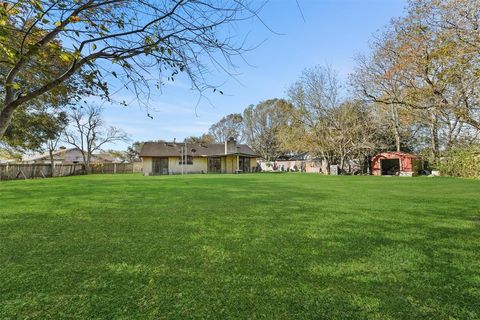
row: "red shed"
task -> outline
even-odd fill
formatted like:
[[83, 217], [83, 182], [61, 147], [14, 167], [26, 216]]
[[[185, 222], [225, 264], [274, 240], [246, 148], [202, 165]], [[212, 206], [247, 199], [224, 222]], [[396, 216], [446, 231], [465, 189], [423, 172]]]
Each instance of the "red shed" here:
[[375, 175], [391, 175], [412, 176], [418, 173], [418, 171], [422, 169], [422, 163], [421, 158], [415, 155], [403, 152], [385, 152], [378, 154], [372, 159], [371, 163], [372, 173]]

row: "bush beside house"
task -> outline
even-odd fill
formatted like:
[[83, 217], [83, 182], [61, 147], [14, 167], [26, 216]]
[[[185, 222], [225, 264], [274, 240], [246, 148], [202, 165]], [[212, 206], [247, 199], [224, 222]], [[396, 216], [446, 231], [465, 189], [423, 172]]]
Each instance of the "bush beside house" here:
[[442, 175], [454, 176], [455, 177], [461, 177], [480, 178], [480, 145], [476, 144], [478, 145], [474, 145], [462, 148], [453, 149], [445, 153], [444, 155], [437, 165], [437, 167], [440, 171]]

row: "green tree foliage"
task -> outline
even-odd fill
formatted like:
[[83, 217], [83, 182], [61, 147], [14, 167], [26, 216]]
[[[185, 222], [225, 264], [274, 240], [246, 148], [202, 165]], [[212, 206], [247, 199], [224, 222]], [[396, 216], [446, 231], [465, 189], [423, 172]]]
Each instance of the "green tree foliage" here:
[[208, 134], [203, 134], [200, 136], [192, 136], [185, 138], [184, 142], [188, 143], [199, 144], [210, 144], [215, 143], [215, 139], [212, 135], [207, 133]]
[[447, 175], [451, 176], [464, 177], [480, 178], [480, 145], [475, 144], [473, 145], [453, 148], [444, 153], [442, 157], [438, 162], [437, 167], [440, 171], [442, 175]]
[[241, 114], [236, 113], [234, 114], [230, 114], [224, 117], [216, 123], [209, 128], [208, 135], [212, 137], [216, 143], [221, 143], [225, 142], [228, 138], [232, 137], [238, 142], [243, 140], [242, 134], [243, 130], [243, 118]]
[[135, 141], [131, 146], [127, 147], [127, 149], [125, 153], [126, 158], [128, 162], [133, 162], [140, 161], [140, 157], [139, 156], [141, 149], [143, 146], [144, 142], [139, 141]]
[[68, 118], [66, 112], [59, 112], [54, 114], [45, 110], [28, 110], [32, 108], [21, 107], [16, 111], [12, 122], [1, 140], [8, 145], [19, 150], [30, 151], [42, 151], [50, 140], [56, 140], [58, 136], [62, 133], [68, 122]]
[[243, 115], [244, 125], [243, 129], [244, 135], [246, 141], [254, 151], [261, 155], [263, 159], [270, 161], [276, 160], [285, 153], [281, 133], [282, 129], [289, 126], [289, 113], [292, 107], [285, 99], [270, 99], [261, 102], [255, 106], [251, 106], [245, 109]]
[[385, 119], [391, 123], [391, 127], [396, 139], [397, 150], [410, 137], [421, 134], [432, 159], [439, 158], [441, 152], [467, 140], [475, 141], [480, 125], [480, 97], [478, 89], [480, 85], [480, 62], [478, 13], [480, 6], [477, 0], [421, 0], [409, 2], [407, 16], [392, 21], [387, 30], [372, 42], [372, 53], [370, 57], [360, 57], [357, 71], [351, 79], [360, 97], [374, 104], [378, 112], [382, 112], [386, 115]]

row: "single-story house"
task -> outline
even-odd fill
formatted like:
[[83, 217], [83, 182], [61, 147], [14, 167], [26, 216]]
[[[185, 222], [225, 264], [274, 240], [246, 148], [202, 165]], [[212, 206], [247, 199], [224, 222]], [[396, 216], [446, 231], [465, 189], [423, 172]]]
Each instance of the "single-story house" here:
[[303, 153], [286, 155], [279, 158], [275, 161], [270, 161], [262, 160], [258, 161], [261, 171], [269, 172], [276, 171], [295, 171], [311, 173], [322, 173], [328, 172], [328, 165], [326, 161], [319, 158], [312, 157], [309, 153], [305, 152]]
[[[72, 164], [83, 163], [83, 159], [82, 154], [80, 150], [76, 148], [60, 148], [59, 150], [55, 150], [52, 155], [53, 155], [54, 162], [57, 166], [57, 164]], [[32, 164], [50, 164], [50, 156], [48, 152], [45, 153], [37, 154], [30, 156], [25, 156], [21, 159], [23, 163]]]
[[92, 156], [92, 162], [101, 164], [106, 163], [116, 163], [118, 163], [116, 164], [128, 162], [120, 156], [115, 154], [116, 153], [103, 152], [99, 152], [101, 153], [94, 153]]
[[146, 142], [139, 153], [143, 163], [143, 172], [145, 176], [156, 175], [170, 174], [191, 173], [229, 173], [254, 172], [257, 165], [256, 161], [258, 156], [250, 147], [244, 144], [237, 144], [233, 138], [229, 138], [224, 144], [195, 144], [159, 142]]
[[390, 175], [411, 176], [415, 175], [422, 169], [423, 163], [422, 159], [415, 155], [403, 152], [384, 152], [379, 154], [372, 158], [371, 164], [372, 174], [375, 175]]
[[[54, 165], [66, 164], [79, 164], [83, 163], [83, 158], [81, 150], [77, 148], [65, 148], [63, 147], [58, 150], [55, 150], [53, 153]], [[91, 162], [92, 164], [109, 163], [120, 163], [123, 161], [117, 157], [111, 155], [107, 153], [96, 153], [92, 155]], [[30, 156], [25, 156], [22, 158], [22, 162], [28, 164], [50, 164], [50, 156], [48, 152], [44, 153]]]

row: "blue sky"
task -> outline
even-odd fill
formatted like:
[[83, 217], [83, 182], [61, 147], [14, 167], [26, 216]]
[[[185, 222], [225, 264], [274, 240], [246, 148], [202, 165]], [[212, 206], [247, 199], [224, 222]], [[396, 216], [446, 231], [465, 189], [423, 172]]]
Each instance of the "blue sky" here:
[[[299, 76], [304, 68], [319, 65], [330, 65], [339, 72], [340, 77], [345, 80], [354, 67], [355, 63], [354, 59], [357, 54], [368, 52], [368, 44], [374, 34], [387, 25], [391, 18], [403, 15], [407, 0], [298, 0], [304, 20], [295, 0], [270, 0], [260, 14], [264, 22], [279, 35], [272, 33], [258, 21], [250, 21], [237, 25], [235, 30], [241, 38], [248, 33], [248, 43], [252, 45], [262, 43], [258, 48], [245, 54], [248, 64], [238, 61], [237, 65], [239, 74], [232, 78], [213, 69], [208, 76], [210, 82], [221, 85], [224, 95], [211, 92], [205, 93], [208, 99], [202, 99], [197, 106], [198, 93], [190, 89], [190, 85], [186, 79], [180, 78], [172, 84], [167, 84], [160, 94], [155, 95], [150, 102], [152, 120], [147, 116], [147, 112], [136, 104], [133, 96], [126, 91], [117, 93], [115, 97], [117, 101], [125, 100], [131, 104], [127, 107], [105, 104], [105, 119], [108, 124], [123, 128], [131, 137], [132, 141], [140, 141], [160, 139], [180, 141], [191, 135], [199, 135], [207, 131], [211, 124], [230, 113], [240, 113], [248, 106], [269, 98], [284, 97], [287, 89]], [[118, 144], [110, 147], [116, 149], [124, 149], [127, 144]]]

